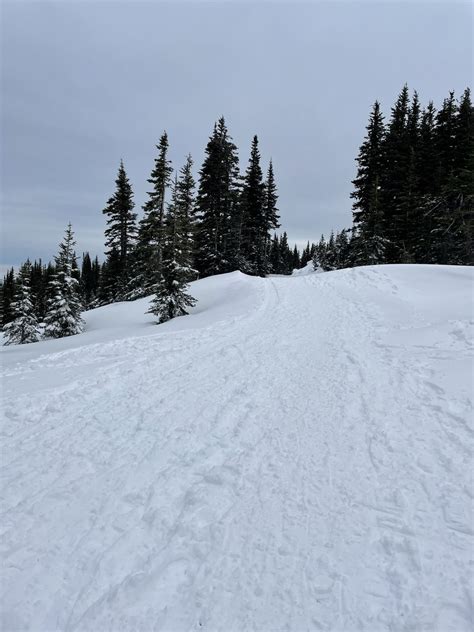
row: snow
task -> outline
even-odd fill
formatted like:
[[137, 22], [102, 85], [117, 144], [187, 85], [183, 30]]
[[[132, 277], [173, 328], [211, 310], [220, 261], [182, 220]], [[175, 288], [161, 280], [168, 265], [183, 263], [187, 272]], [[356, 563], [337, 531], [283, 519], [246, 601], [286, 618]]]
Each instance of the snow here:
[[85, 314], [86, 332], [76, 337], [2, 348], [4, 401], [2, 432], [2, 556], [1, 579], [2, 629], [46, 631], [251, 630], [265, 631], [342, 630], [392, 631], [397, 630], [463, 631], [472, 629], [472, 319], [472, 268], [432, 266], [379, 266], [325, 273], [263, 279], [232, 273], [192, 283], [191, 294], [200, 300], [192, 314], [155, 327], [146, 300], [103, 307]]
[[308, 274], [312, 274], [321, 272], [323, 271], [319, 268], [315, 270], [313, 261], [311, 259], [306, 265], [299, 269], [294, 269], [292, 273], [292, 276], [303, 276]]

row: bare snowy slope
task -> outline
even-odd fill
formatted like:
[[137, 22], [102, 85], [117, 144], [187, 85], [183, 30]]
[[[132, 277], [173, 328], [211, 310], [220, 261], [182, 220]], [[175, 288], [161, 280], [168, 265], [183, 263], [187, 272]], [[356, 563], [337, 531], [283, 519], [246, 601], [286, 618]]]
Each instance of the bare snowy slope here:
[[196, 282], [192, 292], [200, 301], [193, 314], [156, 328], [144, 314], [146, 301], [109, 306], [87, 313], [88, 333], [68, 339], [3, 349], [4, 420], [2, 426], [2, 630], [178, 631], [429, 630], [471, 630], [472, 621], [472, 355], [472, 270], [457, 267], [386, 266], [283, 278], [255, 279], [236, 273]]

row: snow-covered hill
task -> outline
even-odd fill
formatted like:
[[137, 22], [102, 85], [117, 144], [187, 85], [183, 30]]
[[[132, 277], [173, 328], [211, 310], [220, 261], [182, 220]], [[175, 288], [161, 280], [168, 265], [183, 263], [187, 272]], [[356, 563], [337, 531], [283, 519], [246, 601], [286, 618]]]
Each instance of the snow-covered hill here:
[[259, 280], [236, 273], [195, 282], [192, 293], [200, 300], [193, 314], [155, 328], [144, 314], [146, 301], [109, 306], [87, 313], [87, 333], [72, 338], [2, 349], [4, 401], [2, 432], [2, 630], [73, 631], [219, 630], [224, 631], [383, 630], [469, 630], [472, 623], [472, 358], [472, 270], [458, 267], [387, 266]]

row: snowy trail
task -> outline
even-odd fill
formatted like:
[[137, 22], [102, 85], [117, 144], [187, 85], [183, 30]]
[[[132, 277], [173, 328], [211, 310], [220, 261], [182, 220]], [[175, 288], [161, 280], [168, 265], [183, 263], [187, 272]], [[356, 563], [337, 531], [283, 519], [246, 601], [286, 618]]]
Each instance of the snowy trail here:
[[193, 315], [137, 336], [73, 347], [5, 363], [2, 438], [2, 630], [167, 630], [289, 631], [318, 630], [470, 630], [473, 621], [472, 588], [472, 437], [471, 272], [465, 269], [400, 266], [387, 266], [289, 278], [254, 279], [226, 274], [217, 283], [241, 283], [246, 292], [236, 317], [221, 311]]

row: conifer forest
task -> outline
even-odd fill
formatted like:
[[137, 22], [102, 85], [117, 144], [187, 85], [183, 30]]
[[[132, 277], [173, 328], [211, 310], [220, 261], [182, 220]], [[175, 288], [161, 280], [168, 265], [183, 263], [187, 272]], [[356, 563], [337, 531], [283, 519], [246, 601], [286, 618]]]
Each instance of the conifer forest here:
[[[173, 165], [169, 157], [169, 137], [164, 131], [156, 147], [156, 157], [148, 178], [147, 199], [139, 213], [134, 204], [134, 191], [123, 161], [119, 163], [116, 180], [102, 211], [106, 218], [104, 259], [96, 253], [76, 254], [73, 227], [69, 224], [54, 260], [47, 263], [32, 257], [17, 269], [8, 271], [1, 284], [1, 319], [6, 344], [26, 343], [80, 333], [83, 326], [81, 311], [118, 301], [127, 301], [153, 294], [150, 311], [159, 323], [184, 314], [196, 302], [189, 292], [189, 283], [199, 278], [237, 270], [252, 276], [287, 275], [313, 261], [314, 267], [327, 271], [357, 266], [393, 263], [473, 265], [474, 203], [474, 120], [470, 89], [457, 96], [451, 91], [441, 104], [421, 104], [417, 93], [404, 86], [389, 113], [384, 114], [378, 101], [374, 103], [356, 161], [352, 194], [353, 226], [324, 235], [301, 250], [291, 244], [280, 222], [277, 179], [278, 165], [262, 164], [257, 136], [252, 137], [249, 161], [242, 162], [223, 116], [215, 124], [205, 149], [205, 158], [197, 173], [191, 155], [183, 157], [183, 165]], [[313, 219], [317, 228], [317, 208]]]

